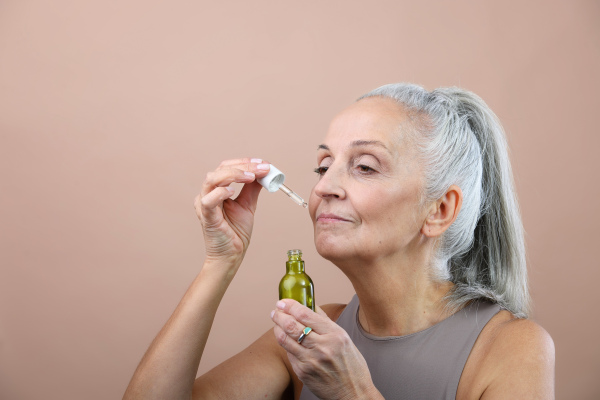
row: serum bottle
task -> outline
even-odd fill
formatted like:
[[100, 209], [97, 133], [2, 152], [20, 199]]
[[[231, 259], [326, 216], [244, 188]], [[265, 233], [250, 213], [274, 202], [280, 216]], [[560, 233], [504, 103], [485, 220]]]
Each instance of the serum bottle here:
[[302, 254], [301, 250], [290, 250], [287, 252], [288, 258], [286, 265], [286, 273], [279, 283], [279, 299], [288, 298], [293, 299], [315, 311], [314, 294], [314, 286], [312, 280], [305, 272], [305, 264], [302, 258]]

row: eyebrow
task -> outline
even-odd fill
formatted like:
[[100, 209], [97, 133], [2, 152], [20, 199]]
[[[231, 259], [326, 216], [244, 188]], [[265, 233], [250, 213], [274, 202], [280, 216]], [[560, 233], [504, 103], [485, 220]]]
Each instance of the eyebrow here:
[[[372, 145], [380, 147], [384, 149], [389, 153], [391, 154], [391, 151], [387, 148], [383, 142], [376, 140], [369, 140], [371, 141], [363, 140], [356, 140], [351, 143], [351, 147], [372, 146]], [[318, 146], [318, 150], [321, 149], [328, 150], [329, 152], [330, 148], [327, 146], [328, 145], [322, 144]]]

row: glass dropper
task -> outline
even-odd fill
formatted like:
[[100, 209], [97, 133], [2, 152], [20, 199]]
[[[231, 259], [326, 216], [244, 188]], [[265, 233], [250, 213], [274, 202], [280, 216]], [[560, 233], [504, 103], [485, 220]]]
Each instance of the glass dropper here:
[[285, 175], [278, 169], [271, 164], [268, 174], [264, 177], [258, 179], [258, 182], [270, 192], [275, 192], [279, 190], [283, 191], [289, 198], [297, 204], [302, 206], [307, 209], [308, 203], [304, 201], [301, 197], [289, 188], [283, 184], [285, 179]]
[[302, 206], [306, 209], [308, 207], [308, 203], [303, 200], [300, 196], [283, 184], [278, 188], [293, 200], [295, 203]]

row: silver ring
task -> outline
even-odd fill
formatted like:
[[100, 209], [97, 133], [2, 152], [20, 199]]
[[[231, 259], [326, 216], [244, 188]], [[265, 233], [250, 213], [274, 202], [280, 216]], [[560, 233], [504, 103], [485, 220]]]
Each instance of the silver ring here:
[[312, 328], [308, 327], [305, 327], [300, 336], [297, 340], [298, 343], [301, 344], [305, 337], [312, 332]]

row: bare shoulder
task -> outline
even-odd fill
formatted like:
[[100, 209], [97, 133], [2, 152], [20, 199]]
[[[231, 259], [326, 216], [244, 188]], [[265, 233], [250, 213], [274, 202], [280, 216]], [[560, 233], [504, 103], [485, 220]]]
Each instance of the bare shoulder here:
[[464, 370], [457, 394], [457, 398], [474, 398], [491, 399], [512, 397], [513, 398], [537, 398], [550, 399], [554, 398], [554, 375], [555, 353], [553, 340], [546, 330], [536, 323], [528, 319], [517, 318], [509, 312], [503, 310], [494, 316], [483, 329], [472, 350]]
[[506, 311], [502, 312], [509, 315], [497, 325], [494, 340], [494, 350], [506, 352], [506, 354], [519, 359], [535, 357], [541, 361], [549, 361], [549, 356], [554, 356], [554, 344], [552, 339], [546, 330], [532, 320], [516, 318]]

